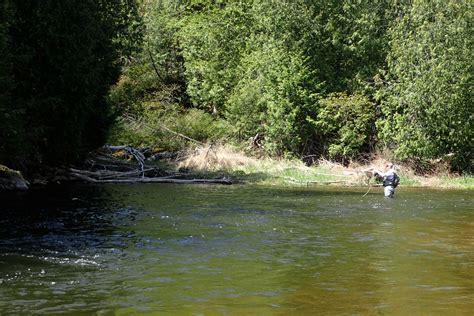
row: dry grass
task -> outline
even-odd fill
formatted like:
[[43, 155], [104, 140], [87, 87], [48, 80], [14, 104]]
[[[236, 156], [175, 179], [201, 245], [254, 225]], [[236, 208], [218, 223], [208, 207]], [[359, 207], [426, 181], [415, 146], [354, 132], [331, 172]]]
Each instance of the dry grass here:
[[208, 170], [212, 171], [223, 170], [230, 170], [240, 166], [256, 164], [256, 159], [251, 158], [229, 146], [217, 145], [208, 145], [203, 147], [199, 147], [187, 151], [179, 163], [177, 167], [198, 170]]
[[[287, 185], [315, 183], [331, 183], [343, 185], [366, 185], [375, 181], [371, 176], [371, 167], [382, 171], [390, 160], [385, 155], [376, 155], [366, 164], [352, 162], [346, 167], [341, 164], [322, 159], [314, 166], [309, 167], [299, 160], [260, 158], [253, 158], [229, 145], [208, 145], [188, 150], [179, 160], [178, 167], [207, 172], [224, 171], [235, 175], [244, 176], [244, 180], [248, 180], [253, 183]], [[396, 165], [397, 171], [401, 178], [402, 186], [423, 186], [447, 188], [472, 187], [473, 183], [472, 177], [468, 178], [449, 176], [443, 174], [434, 176], [418, 176], [409, 165]]]
[[317, 164], [322, 170], [324, 170], [329, 173], [334, 174], [343, 174], [343, 173], [348, 171], [348, 169], [339, 163], [334, 162], [324, 159], [320, 159]]

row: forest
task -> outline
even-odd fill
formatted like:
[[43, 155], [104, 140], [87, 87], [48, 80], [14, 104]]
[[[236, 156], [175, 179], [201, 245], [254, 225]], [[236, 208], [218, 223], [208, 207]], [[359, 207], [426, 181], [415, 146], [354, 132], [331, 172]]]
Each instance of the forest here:
[[473, 76], [474, 2], [466, 0], [388, 0], [384, 1], [322, 0], [161, 0], [2, 0], [0, 11], [0, 163], [26, 172], [41, 164], [56, 166], [81, 160], [90, 151], [106, 143], [151, 147], [157, 150], [179, 150], [189, 145], [175, 134], [181, 134], [203, 143], [226, 143], [244, 146], [252, 140], [255, 151], [270, 157], [294, 157], [310, 164], [322, 157], [344, 164], [350, 161], [367, 160], [382, 151], [397, 161], [409, 163], [421, 172], [435, 161], [445, 160], [455, 173], [471, 173], [473, 162]]

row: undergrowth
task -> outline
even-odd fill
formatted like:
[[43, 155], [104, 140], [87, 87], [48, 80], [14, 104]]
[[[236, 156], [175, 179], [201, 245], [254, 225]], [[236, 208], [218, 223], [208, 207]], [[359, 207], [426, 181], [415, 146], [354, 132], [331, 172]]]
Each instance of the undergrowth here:
[[[346, 166], [326, 160], [321, 160], [311, 166], [305, 165], [302, 161], [295, 159], [277, 159], [266, 157], [255, 158], [234, 147], [227, 145], [208, 145], [194, 148], [185, 152], [176, 163], [175, 169], [184, 170], [202, 175], [223, 176], [230, 177], [235, 180], [247, 183], [266, 185], [296, 186], [321, 185], [357, 186], [380, 185], [374, 178], [369, 176], [371, 167], [382, 170], [387, 160], [378, 156], [366, 164], [352, 163]], [[402, 165], [397, 165], [397, 172], [401, 179], [401, 186], [412, 187], [419, 186], [449, 188], [474, 188], [474, 178], [470, 176], [457, 176], [453, 175], [440, 177], [432, 176], [419, 176], [409, 167]]]

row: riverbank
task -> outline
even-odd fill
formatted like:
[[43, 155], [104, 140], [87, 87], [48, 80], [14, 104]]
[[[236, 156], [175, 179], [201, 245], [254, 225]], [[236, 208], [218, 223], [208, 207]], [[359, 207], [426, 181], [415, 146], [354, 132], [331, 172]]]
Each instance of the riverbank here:
[[[374, 178], [370, 177], [367, 172], [370, 168], [383, 169], [387, 159], [377, 158], [366, 164], [351, 163], [347, 166], [321, 159], [317, 164], [310, 166], [305, 165], [302, 161], [295, 159], [274, 159], [265, 157], [255, 158], [228, 146], [208, 146], [195, 148], [176, 160], [169, 163], [166, 168], [179, 171], [188, 171], [204, 177], [219, 176], [226, 176], [236, 181], [260, 185], [293, 186], [324, 185], [349, 186], [357, 186], [378, 185]], [[465, 176], [454, 175], [446, 172], [435, 175], [417, 175], [410, 167], [403, 165], [397, 165], [397, 172], [401, 179], [401, 186], [418, 187], [428, 187], [448, 189], [474, 189], [474, 179], [473, 175]]]
[[[134, 158], [125, 154], [121, 157], [109, 156], [114, 159], [107, 162], [115, 167], [98, 165], [98, 170], [89, 167], [85, 170], [79, 170], [72, 168], [43, 168], [42, 172], [33, 174], [26, 182], [18, 171], [0, 172], [0, 189], [6, 190], [27, 189], [29, 184], [40, 185], [77, 181], [100, 183], [170, 182], [175, 183], [220, 183], [224, 184], [241, 183], [270, 186], [333, 186], [356, 187], [381, 186], [372, 175], [371, 168], [382, 170], [388, 159], [377, 158], [365, 164], [352, 162], [346, 166], [326, 160], [320, 160], [315, 164], [308, 166], [299, 159], [277, 159], [263, 156], [259, 157], [249, 154], [230, 146], [222, 146], [213, 145], [198, 147], [170, 155], [157, 155], [162, 158], [141, 162], [145, 168], [141, 172], [134, 161], [129, 160]], [[472, 175], [463, 176], [455, 175], [444, 172], [433, 175], [418, 175], [408, 166], [400, 164], [395, 166], [401, 179], [401, 185], [405, 187], [426, 187], [444, 189], [474, 189], [474, 179]], [[122, 165], [126, 165], [128, 169], [117, 172]], [[18, 180], [22, 181], [26, 184], [18, 187]], [[99, 152], [90, 156], [99, 159]], [[112, 177], [104, 172], [113, 173]], [[143, 173], [145, 178], [138, 176]], [[95, 159], [89, 158], [89, 163]]]

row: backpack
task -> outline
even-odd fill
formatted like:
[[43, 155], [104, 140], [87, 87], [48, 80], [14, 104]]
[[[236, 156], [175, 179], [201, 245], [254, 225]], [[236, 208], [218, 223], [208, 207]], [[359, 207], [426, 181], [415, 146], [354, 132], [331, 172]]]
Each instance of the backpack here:
[[399, 176], [395, 173], [394, 172], [393, 187], [395, 188], [399, 185], [400, 181], [400, 180]]

